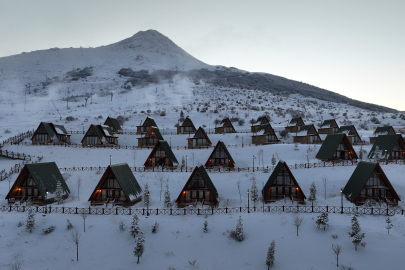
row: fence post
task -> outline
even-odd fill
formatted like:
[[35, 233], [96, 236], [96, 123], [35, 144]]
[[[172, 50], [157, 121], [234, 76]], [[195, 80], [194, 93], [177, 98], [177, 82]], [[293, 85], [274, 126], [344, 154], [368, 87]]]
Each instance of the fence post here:
[[78, 212], [78, 208], [76, 206], [75, 211], [76, 215]]
[[118, 215], [118, 208], [116, 208], [116, 215]]
[[102, 208], [102, 213], [104, 216], [104, 208]]
[[[312, 214], [314, 211], [313, 205], [312, 204], [311, 208]], [[298, 206], [297, 205], [297, 207], [298, 207]]]
[[284, 213], [284, 204], [282, 208], [283, 210]]
[[184, 208], [184, 215], [186, 215], [186, 208]]
[[326, 212], [328, 213], [329, 212], [328, 208], [328, 204], [326, 207]]
[[227, 207], [225, 208], [226, 212], [227, 214], [228, 212], [227, 211]]
[[371, 213], [373, 216], [373, 207], [371, 207]]
[[172, 215], [172, 208], [170, 208], [170, 215]]
[[145, 209], [143, 207], [142, 211], [142, 215], [144, 215], [144, 213]]
[[256, 212], [256, 209], [254, 205], [254, 212]]
[[197, 214], [198, 215], [200, 215], [200, 209], [198, 207], [197, 211], [198, 209]]
[[158, 207], [156, 210], [156, 215], [158, 215]]

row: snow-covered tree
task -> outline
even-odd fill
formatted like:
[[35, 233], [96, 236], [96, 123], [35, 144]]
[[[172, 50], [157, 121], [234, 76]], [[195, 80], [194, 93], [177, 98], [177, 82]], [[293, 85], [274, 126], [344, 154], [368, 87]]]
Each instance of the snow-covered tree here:
[[135, 255], [138, 259], [137, 262], [139, 265], [139, 259], [142, 255], [145, 249], [145, 239], [144, 234], [142, 231], [140, 237], [138, 237], [136, 241], [136, 245], [133, 252], [134, 252], [134, 257]]
[[203, 232], [206, 233], [208, 232], [208, 223], [207, 219], [204, 223]]
[[75, 226], [69, 221], [71, 220], [67, 219], [67, 229], [70, 230]]
[[391, 221], [390, 217], [387, 217], [386, 221], [387, 225], [386, 229], [388, 230], [388, 234], [389, 234], [389, 230], [393, 227], [392, 221]]
[[363, 149], [361, 145], [359, 153], [359, 156], [358, 156], [361, 161], [363, 160]]
[[327, 212], [324, 212], [317, 216], [316, 225], [316, 227], [321, 228], [326, 229], [326, 227], [329, 227], [328, 221], [329, 223], [328, 214]]
[[308, 198], [308, 202], [309, 200], [312, 204], [313, 206], [313, 203], [316, 199], [316, 195], [317, 189], [314, 181], [313, 181], [310, 188], [310, 194]]
[[148, 183], [145, 183], [144, 189], [143, 192], [143, 201], [144, 205], [147, 205], [149, 203], [149, 199], [150, 195], [149, 187]]
[[137, 233], [138, 234], [140, 230], [139, 225], [139, 219], [136, 213], [133, 214], [133, 219], [131, 223], [131, 225], [129, 231], [131, 235], [131, 236], [136, 237]]
[[236, 240], [241, 241], [242, 241], [244, 237], [243, 234], [243, 225], [241, 217], [241, 215], [238, 220], [238, 222], [236, 228], [236, 236], [235, 234]]
[[352, 242], [355, 246], [355, 250], [357, 251], [357, 246], [362, 244], [361, 242], [364, 237], [365, 237], [365, 233], [360, 233], [361, 229], [361, 228], [357, 219], [357, 215], [353, 215], [351, 219], [351, 232], [349, 232], [349, 236], [353, 238]]
[[152, 233], [157, 233], [157, 230], [159, 226], [159, 224], [156, 220], [155, 223], [152, 227]]
[[30, 234], [32, 231], [35, 227], [35, 213], [33, 208], [31, 207], [29, 207], [28, 212], [26, 224], [26, 229]]
[[267, 253], [266, 264], [268, 266], [268, 270], [274, 265], [275, 257], [275, 242], [274, 240], [272, 241]]
[[251, 193], [251, 201], [253, 201], [254, 202], [254, 206], [255, 206], [255, 202], [258, 201], [259, 199], [258, 194], [258, 190], [256, 185], [256, 181], [254, 179], [253, 181], [250, 193]]
[[339, 256], [342, 251], [342, 247], [338, 244], [334, 245], [333, 243], [332, 245], [332, 249], [335, 255], [336, 255], [337, 262], [337, 266], [338, 268], [339, 264], [338, 260]]
[[292, 222], [295, 227], [296, 227], [297, 231], [297, 235], [298, 237], [299, 228], [305, 223], [305, 219], [304, 218], [299, 212], [295, 212], [294, 214], [293, 212], [293, 220]]
[[62, 187], [60, 181], [57, 181], [56, 187], [54, 200], [59, 204], [62, 199]]
[[271, 162], [273, 166], [276, 165], [276, 159], [274, 153], [272, 156]]
[[380, 151], [378, 144], [375, 148], [374, 153], [374, 161], [377, 162], [380, 160], [381, 156], [381, 149]]
[[298, 143], [295, 143], [294, 150], [297, 151], [299, 150], [298, 145]]
[[170, 195], [168, 182], [166, 185], [166, 189], [164, 193], [164, 197], [165, 197], [164, 201], [164, 205], [167, 207], [171, 207], [172, 205]]

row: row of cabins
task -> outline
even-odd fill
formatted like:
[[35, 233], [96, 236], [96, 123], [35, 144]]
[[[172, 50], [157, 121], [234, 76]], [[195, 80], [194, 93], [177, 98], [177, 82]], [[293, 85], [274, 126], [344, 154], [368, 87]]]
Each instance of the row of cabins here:
[[[60, 199], [66, 199], [71, 193], [55, 162], [44, 163], [28, 164], [24, 166], [6, 197], [9, 204], [28, 201], [34, 204], [41, 205], [52, 203], [56, 201], [58, 188], [61, 195]], [[348, 200], [357, 205], [361, 205], [369, 201], [383, 201], [390, 205], [397, 205], [400, 199], [381, 167], [378, 163], [361, 161], [357, 166], [342, 192]], [[142, 197], [142, 189], [127, 163], [123, 163], [108, 166], [88, 199], [91, 205], [100, 205], [111, 203], [115, 206], [130, 206], [140, 201]], [[305, 202], [306, 196], [285, 161], [279, 161], [268, 179], [261, 192], [265, 204], [286, 199], [300, 203]], [[203, 205], [218, 206], [218, 192], [212, 180], [203, 166], [196, 166], [175, 201], [178, 207], [183, 207], [193, 204], [201, 203]]]

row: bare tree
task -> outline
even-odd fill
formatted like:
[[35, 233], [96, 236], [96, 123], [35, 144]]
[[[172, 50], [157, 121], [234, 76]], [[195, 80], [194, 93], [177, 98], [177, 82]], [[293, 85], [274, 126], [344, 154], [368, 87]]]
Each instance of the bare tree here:
[[134, 151], [133, 150], [132, 155], [134, 162], [134, 169], [136, 167], [135, 164], [137, 153], [138, 152]]
[[324, 187], [324, 191], [325, 199], [326, 201], [327, 189], [327, 185], [328, 179], [326, 175], [325, 174], [322, 178], [323, 183]]
[[299, 229], [304, 223], [305, 225], [305, 220], [303, 216], [298, 212], [294, 212], [296, 213], [293, 213], [293, 222], [292, 222], [295, 227], [296, 227], [297, 231], [297, 237], [298, 235]]
[[24, 270], [25, 268], [25, 266], [24, 261], [18, 261], [18, 260], [14, 262], [11, 265], [11, 270]]
[[162, 172], [157, 175], [159, 176], [157, 176], [160, 187], [160, 200], [161, 202], [161, 197], [163, 189], [163, 185], [165, 176], [163, 170]]
[[240, 197], [240, 202], [242, 203], [241, 195], [240, 186], [240, 180], [238, 180], [237, 183], [237, 185]]
[[337, 263], [337, 267], [339, 266], [338, 261], [339, 254], [343, 251], [341, 250], [343, 250], [339, 244], [334, 245], [333, 243], [332, 245], [332, 249], [335, 255], [336, 255]]
[[77, 183], [78, 195], [78, 199], [80, 202], [80, 191], [82, 183], [82, 180], [80, 176], [77, 178]]
[[78, 254], [79, 254], [78, 248], [79, 250], [79, 244], [81, 236], [77, 229], [75, 228], [74, 228], [71, 233], [71, 235], [70, 240], [76, 245], [77, 251], [77, 262], [79, 258]]
[[84, 224], [83, 222], [84, 225], [84, 233], [85, 231], [85, 221], [88, 215], [87, 213], [82, 213], [81, 216], [83, 219]]

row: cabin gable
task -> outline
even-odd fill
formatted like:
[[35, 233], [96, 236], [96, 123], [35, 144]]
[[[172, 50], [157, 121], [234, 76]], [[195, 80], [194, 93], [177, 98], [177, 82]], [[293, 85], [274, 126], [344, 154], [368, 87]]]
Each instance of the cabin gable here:
[[157, 142], [144, 164], [145, 167], [153, 167], [158, 166], [173, 167], [178, 165], [178, 162], [167, 142], [163, 140]]
[[207, 147], [212, 145], [212, 144], [208, 136], [205, 131], [202, 127], [199, 127], [193, 138], [188, 138], [188, 147], [189, 149], [201, 147]]
[[226, 167], [234, 167], [235, 162], [227, 149], [225, 145], [222, 141], [218, 141], [218, 142], [210, 156], [205, 165], [205, 167], [225, 166]]
[[341, 160], [349, 160], [358, 159], [358, 157], [346, 135], [344, 134], [329, 134], [324, 141], [317, 154], [316, 158], [324, 161]]

